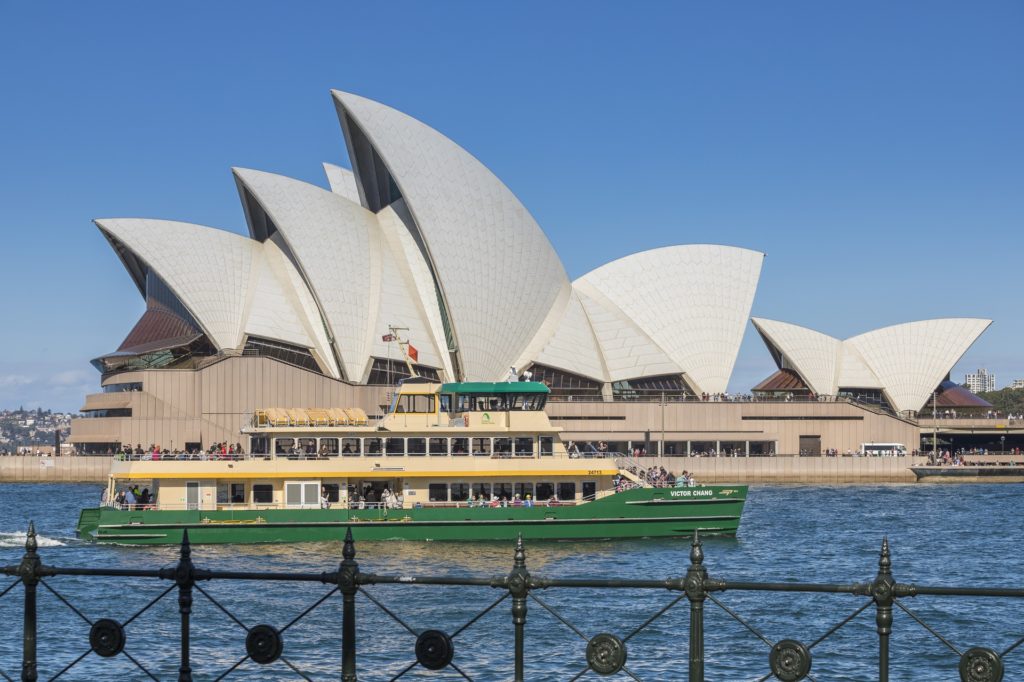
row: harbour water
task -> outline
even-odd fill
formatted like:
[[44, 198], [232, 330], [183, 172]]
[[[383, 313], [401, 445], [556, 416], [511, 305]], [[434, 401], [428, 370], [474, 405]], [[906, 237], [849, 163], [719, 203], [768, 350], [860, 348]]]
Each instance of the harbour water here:
[[[918, 485], [875, 486], [752, 486], [738, 538], [707, 538], [704, 561], [712, 577], [741, 580], [851, 583], [873, 579], [882, 537], [889, 536], [896, 580], [930, 585], [1022, 587], [1024, 570], [1021, 517], [1024, 485]], [[98, 547], [73, 539], [78, 509], [98, 502], [98, 485], [25, 484], [0, 486], [0, 562], [9, 566], [21, 558], [28, 520], [36, 522], [43, 562], [60, 566], [159, 567], [175, 563], [175, 547]], [[527, 566], [532, 573], [549, 577], [658, 578], [682, 575], [688, 564], [688, 542], [632, 541], [528, 545]], [[864, 603], [858, 596], [726, 592], [716, 596], [772, 640], [790, 638], [811, 643]], [[357, 558], [363, 571], [386, 574], [502, 575], [512, 566], [512, 547], [502, 544], [361, 543]], [[916, 597], [905, 603], [961, 651], [979, 645], [1002, 651], [1024, 635], [1021, 600]], [[668, 591], [559, 590], [539, 595], [589, 637], [602, 631], [625, 635], [674, 598]], [[491, 588], [457, 588], [398, 585], [366, 588], [414, 629], [455, 630], [501, 595]], [[244, 623], [285, 625], [331, 589], [322, 585], [222, 582], [201, 586]], [[338, 542], [289, 546], [196, 546], [192, 557], [198, 566], [221, 569], [319, 572], [336, 568], [342, 545]], [[759, 680], [768, 674], [768, 647], [715, 605], [706, 604], [706, 677], [714, 681]], [[285, 632], [285, 658], [311, 679], [339, 679], [341, 600], [333, 596]], [[642, 680], [686, 680], [688, 608], [685, 600], [630, 641], [627, 666]], [[585, 641], [532, 601], [527, 622], [527, 679], [568, 681], [585, 666]], [[414, 661], [414, 638], [365, 597], [358, 597], [359, 680], [388, 680]], [[125, 620], [170, 586], [155, 580], [58, 577], [47, 581], [89, 617]], [[474, 680], [506, 680], [511, 678], [512, 630], [508, 601], [503, 603], [455, 638], [455, 663]], [[877, 641], [871, 608], [815, 648], [812, 675], [819, 680], [877, 680]], [[897, 608], [893, 627], [891, 679], [923, 682], [958, 680], [958, 656]], [[193, 615], [193, 668], [196, 679], [212, 679], [244, 656], [244, 630], [197, 592]], [[177, 679], [178, 606], [172, 592], [127, 627], [127, 650], [160, 679]], [[47, 679], [88, 649], [88, 625], [46, 589], [40, 589], [39, 679]], [[7, 624], [0, 642], [0, 669], [14, 680], [20, 675], [21, 587], [0, 598], [0, 622]], [[146, 679], [126, 658], [101, 659], [91, 654], [60, 679]], [[263, 668], [249, 661], [226, 679], [301, 679], [281, 661]], [[1024, 680], [1023, 646], [1005, 657], [1005, 680]], [[434, 674], [417, 667], [401, 679], [464, 680], [450, 669]], [[2, 576], [0, 591], [12, 580]]]

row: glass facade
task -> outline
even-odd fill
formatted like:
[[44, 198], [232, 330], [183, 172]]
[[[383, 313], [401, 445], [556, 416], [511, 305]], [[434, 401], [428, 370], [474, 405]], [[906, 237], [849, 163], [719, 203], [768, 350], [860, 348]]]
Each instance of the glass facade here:
[[320, 373], [320, 367], [308, 349], [278, 341], [251, 336], [246, 341], [243, 351], [243, 355], [252, 355], [269, 357], [301, 368]]

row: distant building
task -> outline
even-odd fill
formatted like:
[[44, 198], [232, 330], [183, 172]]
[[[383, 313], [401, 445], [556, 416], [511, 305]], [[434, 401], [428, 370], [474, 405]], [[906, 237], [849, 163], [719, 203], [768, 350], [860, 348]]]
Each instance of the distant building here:
[[991, 391], [995, 391], [995, 375], [990, 373], [985, 369], [980, 369], [975, 373], [965, 375], [965, 387], [973, 393], [978, 393]]
[[1011, 382], [1009, 388], [1014, 389], [1024, 389], [1024, 379], [1018, 379]]

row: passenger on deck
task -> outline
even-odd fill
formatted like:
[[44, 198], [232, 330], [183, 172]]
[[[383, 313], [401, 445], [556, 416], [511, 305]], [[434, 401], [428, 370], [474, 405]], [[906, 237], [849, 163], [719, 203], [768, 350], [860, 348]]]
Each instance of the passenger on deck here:
[[534, 506], [532, 497], [530, 494], [526, 494], [524, 502], [523, 500], [523, 506], [526, 507], [532, 507]]

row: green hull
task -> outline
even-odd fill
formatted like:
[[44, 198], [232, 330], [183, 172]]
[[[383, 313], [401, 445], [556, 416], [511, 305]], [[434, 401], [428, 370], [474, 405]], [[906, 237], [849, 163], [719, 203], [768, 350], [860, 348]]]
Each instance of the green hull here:
[[192, 544], [315, 542], [341, 540], [350, 527], [356, 540], [513, 541], [520, 533], [526, 540], [563, 540], [692, 536], [693, 530], [714, 534], [736, 534], [747, 491], [746, 486], [708, 486], [694, 488], [634, 489], [575, 506], [488, 508], [429, 508], [390, 510], [307, 509], [244, 511], [121, 511], [108, 508], [82, 510], [77, 529], [79, 537], [103, 543], [130, 544], [179, 544], [186, 529]]

